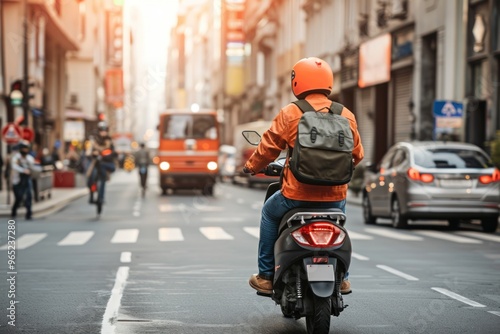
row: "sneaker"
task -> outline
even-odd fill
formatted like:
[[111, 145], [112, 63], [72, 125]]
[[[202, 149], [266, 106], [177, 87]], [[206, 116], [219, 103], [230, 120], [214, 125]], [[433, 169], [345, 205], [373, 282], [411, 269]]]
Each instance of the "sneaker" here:
[[249, 281], [249, 285], [254, 289], [263, 294], [272, 294], [273, 290], [273, 284], [271, 280], [261, 278], [258, 274], [254, 274], [250, 277]]
[[346, 279], [347, 280], [343, 280], [340, 286], [341, 295], [342, 294], [350, 294], [352, 291], [350, 281]]

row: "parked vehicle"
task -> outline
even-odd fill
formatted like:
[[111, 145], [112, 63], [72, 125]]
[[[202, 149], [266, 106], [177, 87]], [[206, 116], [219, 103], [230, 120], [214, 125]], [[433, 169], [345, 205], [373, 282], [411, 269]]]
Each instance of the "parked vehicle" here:
[[219, 167], [219, 176], [221, 180], [230, 179], [234, 178], [235, 170], [235, 156], [237, 151], [235, 147], [230, 145], [221, 145], [219, 149], [218, 163]]
[[269, 129], [271, 122], [261, 120], [237, 125], [234, 130], [234, 146], [236, 147], [235, 164], [235, 172], [233, 178], [233, 184], [241, 183], [247, 185], [251, 188], [258, 184], [263, 184], [267, 185], [278, 180], [279, 178], [275, 176], [270, 176], [263, 174], [250, 175], [242, 172], [243, 166], [253, 153], [255, 151], [256, 147], [249, 144], [242, 136], [242, 131], [254, 131], [258, 133], [262, 133]]
[[431, 219], [448, 220], [450, 228], [458, 228], [461, 222], [470, 222], [474, 219], [480, 219], [484, 232], [495, 232], [498, 225], [500, 196], [499, 191], [500, 171], [495, 167], [487, 154], [477, 146], [465, 143], [424, 141], [426, 142], [400, 142], [390, 148], [377, 167], [367, 165], [363, 194], [363, 212], [365, 224], [375, 224], [378, 217], [391, 218], [394, 228], [406, 228], [409, 220]]
[[[344, 303], [340, 288], [341, 283], [350, 265], [352, 248], [348, 233], [344, 226], [347, 216], [339, 209], [296, 208], [291, 210], [284, 215], [279, 226], [279, 236], [275, 244], [274, 250], [276, 270], [274, 275], [272, 295], [256, 293], [263, 296], [271, 297], [274, 302], [280, 305], [282, 313], [285, 317], [298, 319], [302, 317], [306, 318], [307, 333], [318, 334], [329, 334], [331, 315], [338, 316], [347, 307]], [[283, 168], [286, 158], [282, 157], [267, 166], [263, 173], [270, 176], [279, 176]], [[268, 185], [265, 201], [280, 188], [279, 182]], [[244, 132], [250, 142], [255, 143], [259, 139], [252, 139], [255, 135], [251, 132]]]

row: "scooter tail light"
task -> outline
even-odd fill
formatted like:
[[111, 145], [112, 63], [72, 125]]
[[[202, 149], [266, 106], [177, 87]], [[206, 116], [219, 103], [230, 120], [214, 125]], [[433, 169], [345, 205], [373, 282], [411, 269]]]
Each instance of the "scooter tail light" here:
[[346, 235], [344, 231], [335, 225], [329, 222], [316, 222], [300, 228], [291, 233], [292, 237], [300, 244], [306, 246], [320, 248], [328, 248], [340, 245], [344, 242]]

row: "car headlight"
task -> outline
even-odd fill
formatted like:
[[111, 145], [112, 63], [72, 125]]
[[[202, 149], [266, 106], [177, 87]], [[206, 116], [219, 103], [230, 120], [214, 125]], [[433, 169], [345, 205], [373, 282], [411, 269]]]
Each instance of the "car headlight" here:
[[218, 167], [217, 163], [212, 161], [211, 161], [207, 164], [207, 168], [211, 171], [213, 171], [217, 169]]
[[161, 162], [159, 166], [161, 170], [165, 171], [169, 170], [170, 166], [170, 164], [168, 162], [164, 161], [162, 162]]

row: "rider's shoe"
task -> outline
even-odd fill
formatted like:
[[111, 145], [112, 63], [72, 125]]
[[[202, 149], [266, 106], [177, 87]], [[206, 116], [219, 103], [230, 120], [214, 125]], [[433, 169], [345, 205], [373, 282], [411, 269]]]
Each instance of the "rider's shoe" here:
[[341, 294], [350, 294], [352, 291], [350, 281], [346, 279], [341, 282], [340, 288]]
[[249, 285], [254, 289], [261, 293], [266, 294], [272, 294], [273, 290], [273, 285], [272, 280], [261, 278], [258, 274], [254, 274], [250, 277], [249, 281]]

